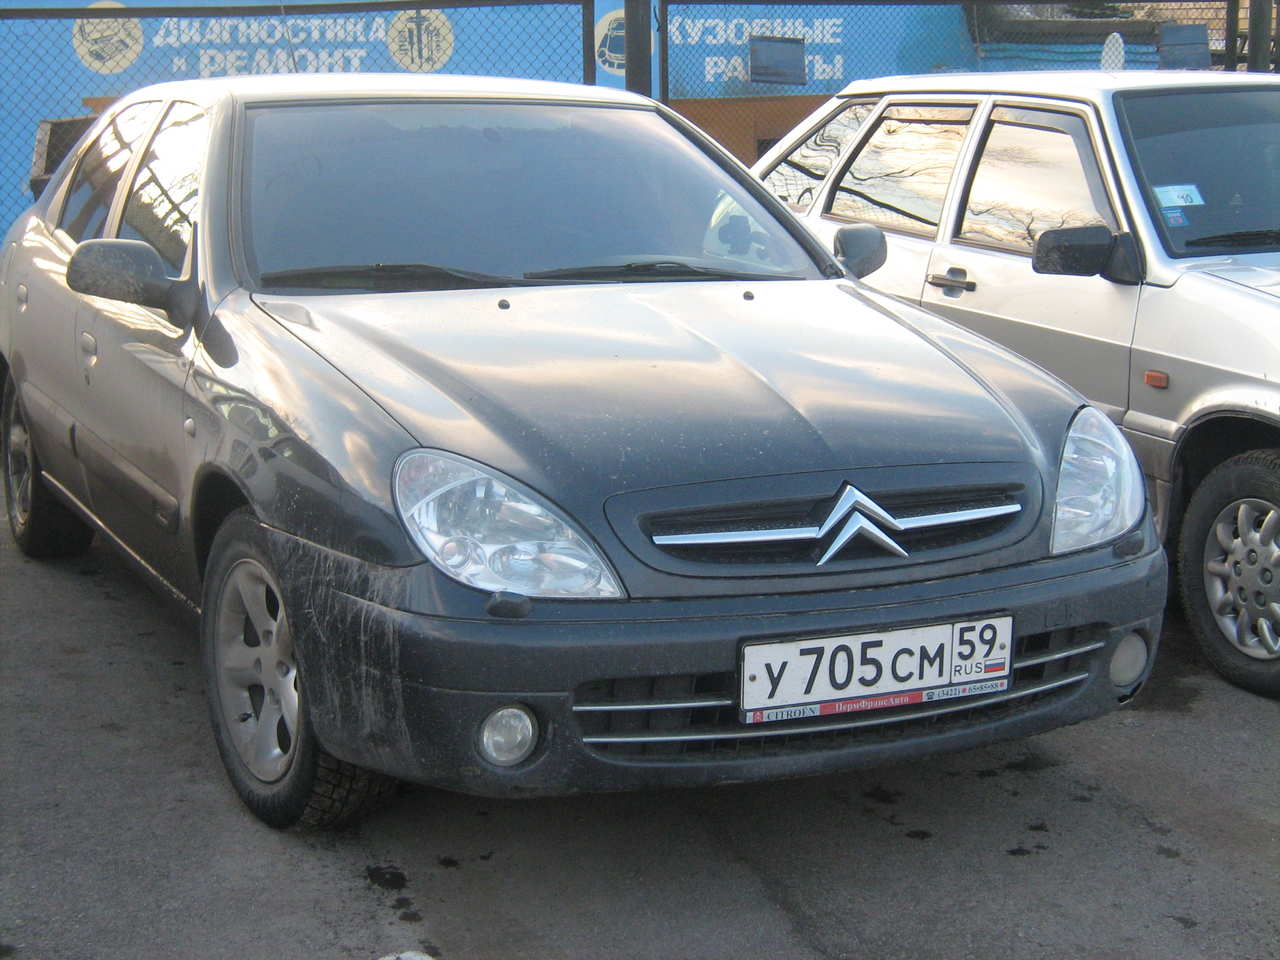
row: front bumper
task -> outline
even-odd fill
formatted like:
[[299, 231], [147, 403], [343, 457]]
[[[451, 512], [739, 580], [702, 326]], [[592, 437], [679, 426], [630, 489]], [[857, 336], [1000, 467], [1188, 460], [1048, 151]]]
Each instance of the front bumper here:
[[[809, 775], [880, 764], [1034, 734], [1116, 709], [1147, 679], [1156, 651], [1167, 582], [1164, 555], [1147, 535], [1143, 555], [1082, 570], [1053, 561], [1016, 569], [884, 590], [852, 590], [802, 596], [671, 603], [656, 601], [556, 606], [559, 616], [516, 620], [436, 617], [397, 610], [396, 599], [407, 595], [400, 580], [425, 574], [417, 568], [377, 572], [272, 531], [306, 693], [303, 708], [321, 743], [337, 757], [399, 777], [469, 793], [494, 796], [537, 795], [707, 784]], [[739, 724], [736, 703], [740, 647], [749, 641], [842, 635], [923, 623], [958, 621], [997, 611], [1012, 615], [1015, 645], [1011, 686], [1005, 693], [851, 715], [751, 725]], [[530, 759], [503, 769], [484, 761], [478, 750], [478, 729], [490, 711], [520, 703], [536, 715], [541, 738]], [[1112, 684], [1108, 667], [1116, 644], [1128, 633], [1139, 633], [1151, 651], [1143, 675], [1123, 689]], [[589, 611], [590, 616], [566, 619], [564, 609]]]

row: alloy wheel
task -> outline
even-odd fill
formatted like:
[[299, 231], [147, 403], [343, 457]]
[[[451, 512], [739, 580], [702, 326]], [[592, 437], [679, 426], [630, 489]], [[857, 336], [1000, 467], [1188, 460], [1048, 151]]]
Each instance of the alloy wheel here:
[[270, 784], [286, 775], [297, 749], [299, 704], [298, 677], [292, 639], [278, 585], [264, 567], [253, 559], [241, 559], [229, 570], [218, 603], [214, 628], [214, 662], [223, 724], [240, 759], [255, 777]]
[[10, 405], [9, 421], [6, 427], [7, 442], [5, 452], [5, 473], [9, 508], [18, 527], [24, 526], [29, 521], [32, 499], [32, 450], [30, 436], [15, 397]]
[[1223, 634], [1238, 651], [1257, 660], [1280, 660], [1280, 507], [1265, 500], [1250, 498], [1235, 501], [1222, 509], [1209, 530], [1204, 547], [1203, 573], [1209, 609]]

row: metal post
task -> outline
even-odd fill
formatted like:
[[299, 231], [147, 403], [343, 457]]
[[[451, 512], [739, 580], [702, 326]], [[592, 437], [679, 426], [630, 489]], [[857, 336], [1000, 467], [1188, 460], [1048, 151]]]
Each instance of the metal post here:
[[659, 42], [658, 61], [659, 76], [658, 81], [658, 99], [664, 103], [669, 103], [670, 91], [669, 82], [670, 78], [669, 41], [668, 27], [669, 19], [669, 0], [659, 0], [658, 7], [658, 38]]
[[582, 84], [595, 85], [596, 79], [595, 6], [593, 0], [580, 0], [581, 11], [582, 51], [583, 55]]
[[1224, 21], [1224, 57], [1223, 62], [1224, 70], [1228, 72], [1236, 71], [1238, 61], [1240, 25], [1239, 20], [1239, 0], [1227, 0], [1225, 10]]
[[1273, 43], [1272, 48], [1275, 52], [1275, 60], [1272, 66], [1273, 72], [1280, 73], [1280, 0], [1276, 0], [1275, 4], [1277, 11], [1275, 21], [1275, 31], [1273, 35]]
[[1271, 9], [1274, 0], [1251, 0], [1249, 7], [1248, 46], [1247, 47], [1247, 70], [1251, 72], [1265, 72], [1270, 70]]
[[647, 96], [652, 94], [652, 64], [651, 30], [652, 12], [651, 0], [624, 0], [626, 50], [625, 83], [628, 90]]

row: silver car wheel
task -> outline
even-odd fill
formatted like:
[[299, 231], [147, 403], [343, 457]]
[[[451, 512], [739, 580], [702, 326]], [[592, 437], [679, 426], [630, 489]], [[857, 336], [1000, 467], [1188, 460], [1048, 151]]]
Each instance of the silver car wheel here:
[[1211, 526], [1204, 547], [1204, 581], [1209, 607], [1224, 636], [1241, 653], [1258, 660], [1280, 660], [1280, 507], [1263, 499], [1240, 499], [1223, 508]]
[[214, 628], [214, 663], [223, 724], [241, 760], [254, 776], [267, 783], [279, 781], [288, 771], [298, 744], [298, 678], [291, 633], [287, 622], [280, 589], [266, 569], [254, 559], [240, 559], [228, 572], [218, 603]]
[[30, 517], [32, 498], [32, 450], [30, 436], [16, 401], [10, 405], [10, 421], [7, 426], [6, 467], [5, 474], [8, 487], [8, 501], [17, 526], [25, 526]]

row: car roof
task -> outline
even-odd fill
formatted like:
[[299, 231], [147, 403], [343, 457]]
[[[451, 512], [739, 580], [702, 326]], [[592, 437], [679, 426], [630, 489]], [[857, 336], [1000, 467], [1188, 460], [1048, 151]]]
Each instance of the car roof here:
[[1148, 90], [1226, 85], [1280, 84], [1280, 77], [1273, 74], [1159, 70], [1133, 70], [1129, 71], [1034, 71], [940, 74], [883, 77], [852, 82], [840, 92], [839, 96], [897, 93], [983, 93], [1055, 96], [1087, 100], [1100, 103], [1117, 91]]
[[245, 101], [261, 101], [329, 99], [347, 96], [358, 97], [531, 100], [554, 100], [621, 105], [653, 105], [649, 99], [623, 90], [578, 84], [480, 76], [398, 73], [309, 73], [238, 76], [169, 82], [141, 88], [130, 94], [128, 99], [183, 99], [205, 104], [229, 98]]

